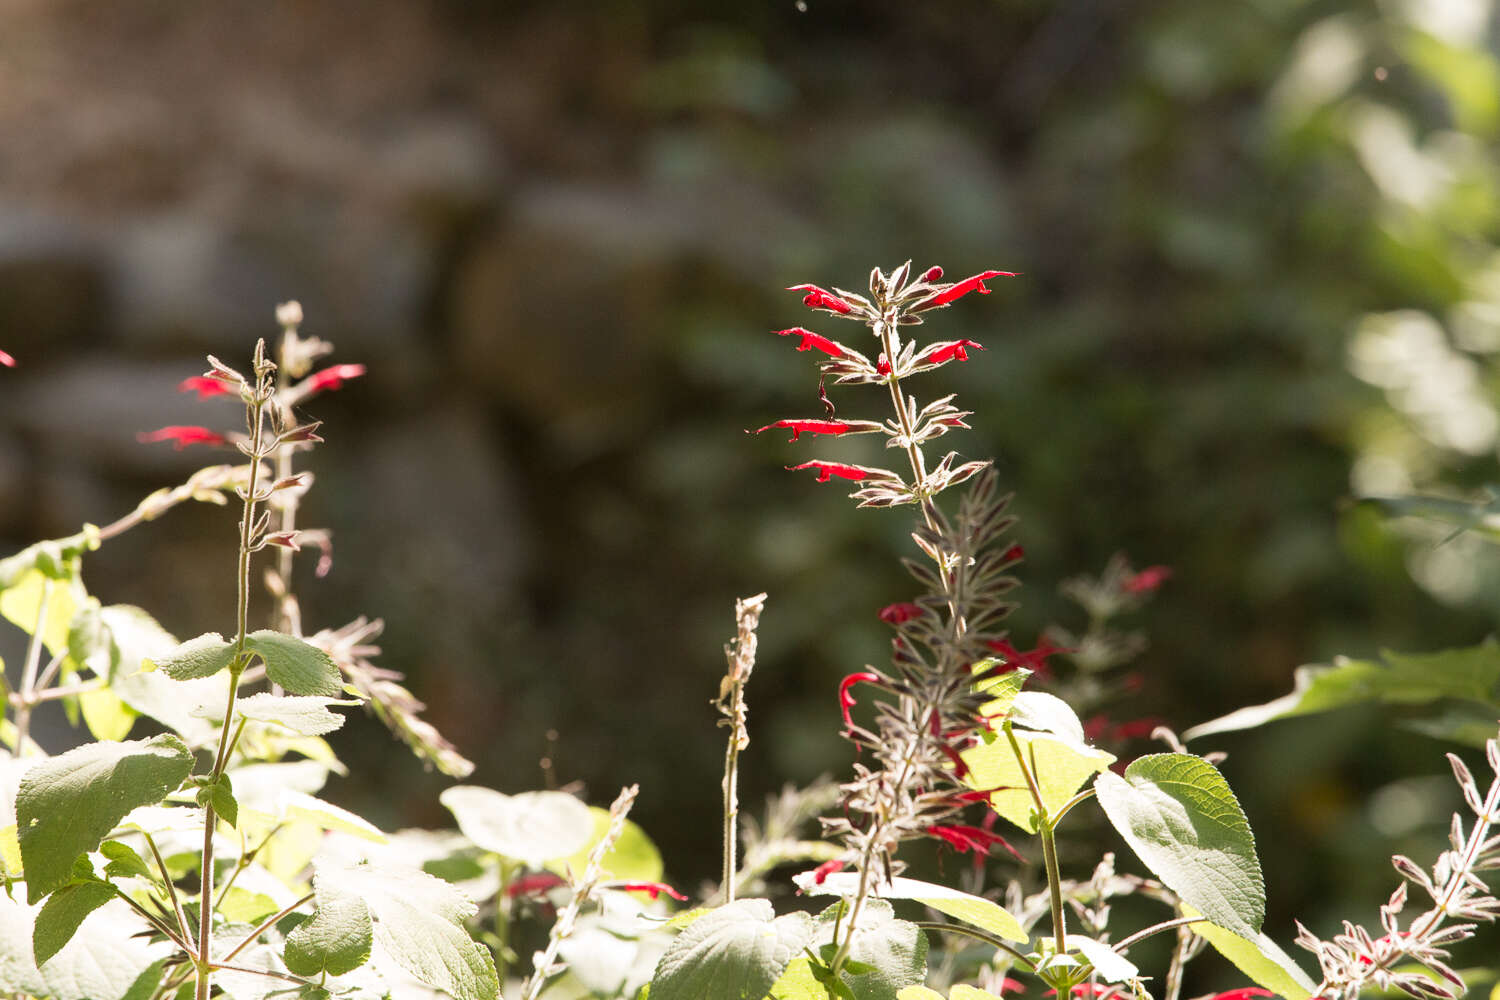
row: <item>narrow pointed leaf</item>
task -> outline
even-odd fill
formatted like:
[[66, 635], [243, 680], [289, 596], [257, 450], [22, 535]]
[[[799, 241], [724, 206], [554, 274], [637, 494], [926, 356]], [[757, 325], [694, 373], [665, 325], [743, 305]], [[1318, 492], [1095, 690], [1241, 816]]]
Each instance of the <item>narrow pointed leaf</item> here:
[[145, 741], [89, 744], [34, 765], [23, 778], [17, 798], [18, 837], [27, 878], [28, 900], [34, 903], [67, 881], [75, 858], [98, 847], [106, 834], [133, 808], [158, 803], [188, 776], [195, 758], [177, 736], [160, 735]]
[[1185, 754], [1153, 754], [1136, 759], [1122, 777], [1106, 771], [1094, 782], [1099, 802], [1113, 825], [1146, 865], [1185, 902], [1222, 927], [1253, 940], [1258, 934], [1265, 910], [1264, 885], [1249, 825], [1226, 781], [1213, 766], [1201, 758]]

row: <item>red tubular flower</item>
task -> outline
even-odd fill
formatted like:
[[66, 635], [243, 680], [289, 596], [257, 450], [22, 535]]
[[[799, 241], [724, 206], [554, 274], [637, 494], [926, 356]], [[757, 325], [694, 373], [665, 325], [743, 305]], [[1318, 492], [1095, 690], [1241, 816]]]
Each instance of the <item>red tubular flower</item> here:
[[567, 884], [566, 880], [553, 873], [544, 872], [524, 875], [513, 880], [506, 886], [506, 894], [509, 899], [521, 895], [538, 896], [553, 888], [559, 887]]
[[1144, 593], [1154, 591], [1172, 575], [1171, 567], [1158, 565], [1146, 568], [1135, 574], [1125, 581], [1123, 588], [1128, 593]]
[[971, 292], [977, 292], [981, 294], [989, 294], [990, 290], [985, 286], [984, 282], [994, 277], [1007, 276], [1017, 276], [1018, 272], [990, 271], [985, 271], [952, 285], [947, 289], [928, 301], [927, 305], [934, 306], [946, 305]]
[[968, 360], [967, 348], [971, 347], [978, 350], [985, 350], [982, 345], [970, 340], [965, 339], [957, 341], [941, 343], [933, 346], [926, 351], [917, 359], [919, 363], [941, 364], [955, 359], [961, 361]]
[[1045, 679], [1051, 676], [1051, 671], [1046, 661], [1050, 656], [1060, 653], [1070, 653], [1074, 650], [1052, 646], [1044, 637], [1034, 650], [1027, 651], [1018, 651], [1007, 639], [986, 641], [986, 646], [1000, 655], [1006, 662], [1006, 672], [1018, 668], [1024, 668], [1032, 671], [1040, 678]]
[[877, 683], [881, 682], [881, 677], [873, 672], [866, 671], [850, 674], [843, 678], [839, 686], [839, 703], [846, 729], [852, 729], [853, 725], [850, 710], [857, 702], [849, 691], [856, 683]]
[[1277, 994], [1269, 990], [1256, 987], [1247, 987], [1216, 994], [1210, 1000], [1247, 1000], [1258, 997], [1272, 997]]
[[1025, 987], [1023, 983], [1008, 977], [1004, 977], [1001, 982], [998, 995], [1003, 996], [1008, 993], [1025, 993]]
[[178, 392], [197, 392], [200, 399], [205, 399], [220, 395], [228, 395], [234, 392], [230, 385], [222, 379], [211, 376], [193, 376], [183, 380], [178, 386]]
[[795, 286], [789, 286], [787, 290], [798, 291], [803, 291], [807, 293], [803, 299], [803, 304], [809, 308], [822, 309], [839, 314], [850, 314], [854, 309], [849, 303], [828, 291], [812, 284], [803, 284]]
[[813, 883], [819, 885], [823, 885], [829, 875], [842, 871], [847, 865], [847, 861], [835, 859], [820, 864], [813, 872]]
[[814, 460], [794, 466], [786, 467], [788, 471], [796, 471], [809, 468], [815, 468], [819, 471], [818, 482], [828, 482], [833, 476], [854, 481], [860, 481], [868, 477], [869, 471], [859, 466]]
[[836, 435], [841, 435], [855, 429], [852, 425], [844, 421], [808, 419], [783, 419], [754, 431], [758, 434], [774, 428], [784, 428], [792, 431], [790, 441], [795, 442], [801, 433]]
[[989, 848], [997, 844], [1019, 859], [1022, 858], [1003, 837], [981, 828], [967, 825], [935, 825], [927, 827], [927, 833], [948, 843], [961, 853], [972, 850], [984, 854], [989, 854]]
[[0, 350], [0, 365], [13, 368], [16, 367], [16, 362], [13, 357], [3, 350]]
[[327, 390], [336, 390], [342, 387], [345, 380], [363, 376], [366, 372], [366, 366], [362, 364], [339, 364], [310, 375], [305, 383], [307, 395]]
[[835, 358], [841, 358], [846, 356], [842, 347], [835, 342], [827, 338], [800, 327], [795, 327], [775, 332], [781, 336], [790, 336], [795, 335], [801, 337], [801, 341], [796, 350], [805, 352], [815, 348]]
[[174, 442], [174, 449], [179, 451], [191, 445], [200, 444], [218, 446], [226, 443], [225, 437], [200, 426], [174, 426], [165, 427], [152, 432], [141, 432], [136, 435], [138, 441], [145, 443], [168, 441]]
[[[1085, 984], [1073, 985], [1071, 992], [1074, 997], [1094, 997], [1100, 1000], [1118, 1000], [1125, 996], [1121, 987], [1102, 984]], [[1057, 990], [1047, 990], [1044, 996], [1056, 996]]]
[[629, 881], [619, 884], [616, 888], [629, 891], [636, 891], [648, 893], [651, 901], [655, 901], [663, 893], [678, 901], [686, 901], [687, 897], [665, 883], [638, 881]]
[[898, 625], [921, 616], [924, 612], [919, 605], [909, 602], [904, 602], [887, 606], [881, 609], [878, 615], [880, 620], [892, 625]]

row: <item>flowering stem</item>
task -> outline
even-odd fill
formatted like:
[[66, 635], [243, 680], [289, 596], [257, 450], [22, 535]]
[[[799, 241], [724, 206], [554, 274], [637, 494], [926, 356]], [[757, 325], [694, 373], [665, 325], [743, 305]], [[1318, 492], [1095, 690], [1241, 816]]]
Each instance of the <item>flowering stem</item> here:
[[[244, 488], [237, 570], [237, 630], [234, 655], [229, 664], [228, 698], [217, 751], [210, 778], [216, 782], [222, 776], [228, 763], [231, 725], [240, 678], [245, 666], [245, 645], [248, 633], [249, 581], [260, 466], [264, 443], [264, 412], [269, 391], [269, 374], [276, 367], [264, 357], [265, 344], [263, 340], [257, 342], [254, 360], [255, 386], [247, 414], [250, 436], [248, 481]], [[214, 835], [217, 817], [211, 798], [205, 805], [205, 825], [200, 870], [200, 916], [198, 940], [196, 1000], [209, 1000], [211, 974], [214, 966], [210, 958], [212, 915], [214, 907], [213, 884]]]

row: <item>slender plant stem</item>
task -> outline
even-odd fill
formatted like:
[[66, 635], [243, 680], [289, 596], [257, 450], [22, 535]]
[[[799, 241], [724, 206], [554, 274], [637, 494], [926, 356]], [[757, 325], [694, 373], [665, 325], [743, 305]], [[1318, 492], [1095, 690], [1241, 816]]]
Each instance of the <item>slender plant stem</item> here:
[[1060, 953], [1066, 952], [1065, 914], [1061, 890], [1061, 879], [1055, 845], [1054, 830], [1055, 821], [1048, 814], [1034, 771], [1035, 760], [1028, 762], [1013, 731], [1012, 724], [1008, 721], [1002, 726], [1025, 778], [1036, 809], [1039, 832], [1042, 841], [1045, 865], [1047, 876], [1056, 950]]
[[[162, 876], [175, 912], [183, 941], [188, 941], [192, 939], [188, 921], [179, 896], [169, 871], [154, 839], [149, 833], [142, 831], [143, 836]], [[191, 951], [191, 946], [185, 946], [186, 950]]]
[[[217, 752], [210, 777], [213, 782], [221, 778], [228, 763], [231, 725], [240, 677], [245, 667], [245, 647], [248, 631], [249, 581], [261, 457], [264, 449], [264, 411], [269, 393], [269, 372], [272, 368], [264, 357], [264, 341], [258, 341], [255, 354], [253, 398], [247, 409], [247, 420], [251, 438], [247, 482], [244, 490], [237, 569], [237, 630], [234, 655], [229, 666], [228, 698]], [[209, 1000], [212, 964], [210, 957], [212, 917], [214, 907], [213, 874], [214, 835], [217, 816], [211, 799], [205, 806], [205, 826], [200, 869], [200, 920], [198, 942], [196, 1000]]]
[[[723, 785], [723, 849], [721, 881], [722, 896], [725, 904], [734, 902], [736, 893], [738, 798], [737, 793], [739, 746], [738, 734], [731, 724], [731, 732], [727, 744]], [[734, 685], [732, 706], [737, 712], [742, 704], [740, 686]]]
[[987, 943], [998, 949], [1006, 952], [1016, 960], [1024, 964], [1028, 970], [1034, 970], [1034, 964], [1026, 955], [1004, 940], [983, 930], [969, 926], [941, 921], [913, 921], [915, 925], [924, 930], [931, 930], [963, 935]]
[[23, 670], [20, 695], [21, 699], [16, 718], [17, 733], [15, 751], [18, 756], [23, 755], [28, 736], [44, 630], [46, 626], [48, 610], [54, 584], [52, 579], [44, 577], [36, 624], [29, 640]]
[[1054, 825], [1058, 824], [1073, 808], [1096, 795], [1092, 785], [1075, 794], [1071, 799], [1058, 809], [1052, 818]]
[[1132, 934], [1112, 946], [1115, 953], [1123, 955], [1133, 944], [1159, 933], [1176, 928], [1189, 926], [1196, 923], [1206, 922], [1206, 918], [1200, 917], [1180, 917], [1158, 923], [1143, 929]]
[[222, 958], [219, 962], [226, 962], [232, 959], [257, 939], [264, 932], [289, 914], [315, 898], [315, 893], [309, 892], [293, 903], [263, 921], [247, 934], [245, 938]]
[[168, 924], [157, 915], [148, 910], [128, 895], [122, 892], [117, 892], [117, 896], [144, 918], [154, 927], [186, 953], [191, 953], [192, 947], [185, 935], [181, 936]]

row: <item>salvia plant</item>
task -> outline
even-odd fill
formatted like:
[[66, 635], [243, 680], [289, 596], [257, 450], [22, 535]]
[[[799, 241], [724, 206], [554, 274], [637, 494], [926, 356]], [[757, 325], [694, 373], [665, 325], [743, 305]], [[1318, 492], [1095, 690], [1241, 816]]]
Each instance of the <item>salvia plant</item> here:
[[[977, 342], [917, 337], [926, 319], [1012, 272], [985, 271], [957, 282], [907, 265], [871, 274], [867, 293], [795, 285], [812, 311], [856, 324], [844, 342], [800, 326], [778, 331], [818, 361], [820, 413], [762, 426], [801, 437], [869, 437], [892, 461], [811, 459], [788, 466], [850, 484], [856, 507], [910, 510], [914, 594], [878, 611], [890, 634], [889, 662], [852, 669], [836, 688], [837, 721], [856, 756], [846, 780], [785, 789], [756, 816], [741, 813], [738, 791], [760, 620], [775, 605], [765, 593], [738, 601], [715, 706], [725, 733], [720, 876], [698, 906], [671, 912], [661, 853], [628, 816], [639, 789], [627, 785], [605, 810], [558, 789], [513, 794], [461, 783], [440, 793], [457, 829], [387, 833], [319, 795], [344, 767], [326, 739], [354, 708], [371, 711], [424, 762], [451, 778], [467, 779], [474, 767], [422, 717], [422, 704], [378, 658], [379, 619], [310, 629], [294, 590], [295, 559], [315, 553], [317, 577], [332, 568], [332, 534], [298, 521], [322, 427], [302, 415], [309, 401], [366, 374], [362, 364], [317, 366], [333, 345], [303, 334], [300, 307], [281, 306], [275, 345], [258, 344], [243, 371], [213, 358], [182, 390], [239, 407], [244, 423], [232, 431], [185, 424], [142, 434], [142, 441], [239, 452], [149, 496], [120, 520], [32, 546], [0, 562], [0, 613], [29, 636], [15, 687], [7, 688], [0, 752], [0, 993], [38, 1000], [258, 1000], [281, 997], [752, 1000], [988, 1000], [1018, 993], [1179, 1000], [1188, 963], [1213, 950], [1254, 983], [1213, 997], [1351, 998], [1389, 988], [1417, 997], [1461, 997], [1466, 987], [1449, 951], [1500, 912], [1482, 873], [1500, 866], [1500, 747], [1494, 737], [1500, 646], [1302, 668], [1292, 695], [1176, 734], [1155, 718], [1115, 720], [1110, 703], [1140, 686], [1129, 666], [1146, 639], [1118, 622], [1141, 608], [1171, 574], [1163, 565], [1134, 570], [1125, 558], [1062, 584], [1084, 624], [1050, 629], [1026, 650], [1003, 630], [1023, 553], [995, 470], [941, 446], [972, 417], [951, 394], [921, 395], [928, 375], [984, 349]], [[1350, 920], [1328, 940], [1299, 925], [1297, 940], [1318, 962], [1316, 981], [1262, 929], [1266, 895], [1249, 823], [1211, 754], [1190, 753], [1184, 741], [1367, 699], [1435, 706], [1422, 731], [1482, 747], [1494, 776], [1484, 789], [1459, 756], [1449, 755], [1468, 814], [1453, 816], [1449, 848], [1429, 867], [1395, 856], [1399, 884], [1370, 931]], [[225, 629], [179, 642], [141, 608], [104, 603], [84, 588], [82, 566], [111, 540], [193, 500], [234, 510], [236, 619]], [[1139, 874], [1110, 852], [1073, 871], [1058, 847], [1068, 828], [1111, 825], [1139, 861]], [[33, 738], [35, 710], [57, 701], [94, 739], [51, 756]], [[943, 884], [907, 875], [921, 843], [967, 858]], [[869, 387], [873, 413], [841, 416], [828, 389]], [[1159, 934], [1170, 942], [1163, 968], [1142, 968], [1136, 945]], [[1394, 513], [1432, 513], [1421, 498], [1379, 498]], [[251, 623], [251, 593], [258, 582], [269, 599], [269, 621]], [[1153, 908], [1159, 920], [1122, 928], [1118, 915]], [[1149, 740], [1166, 748], [1128, 759]]]

